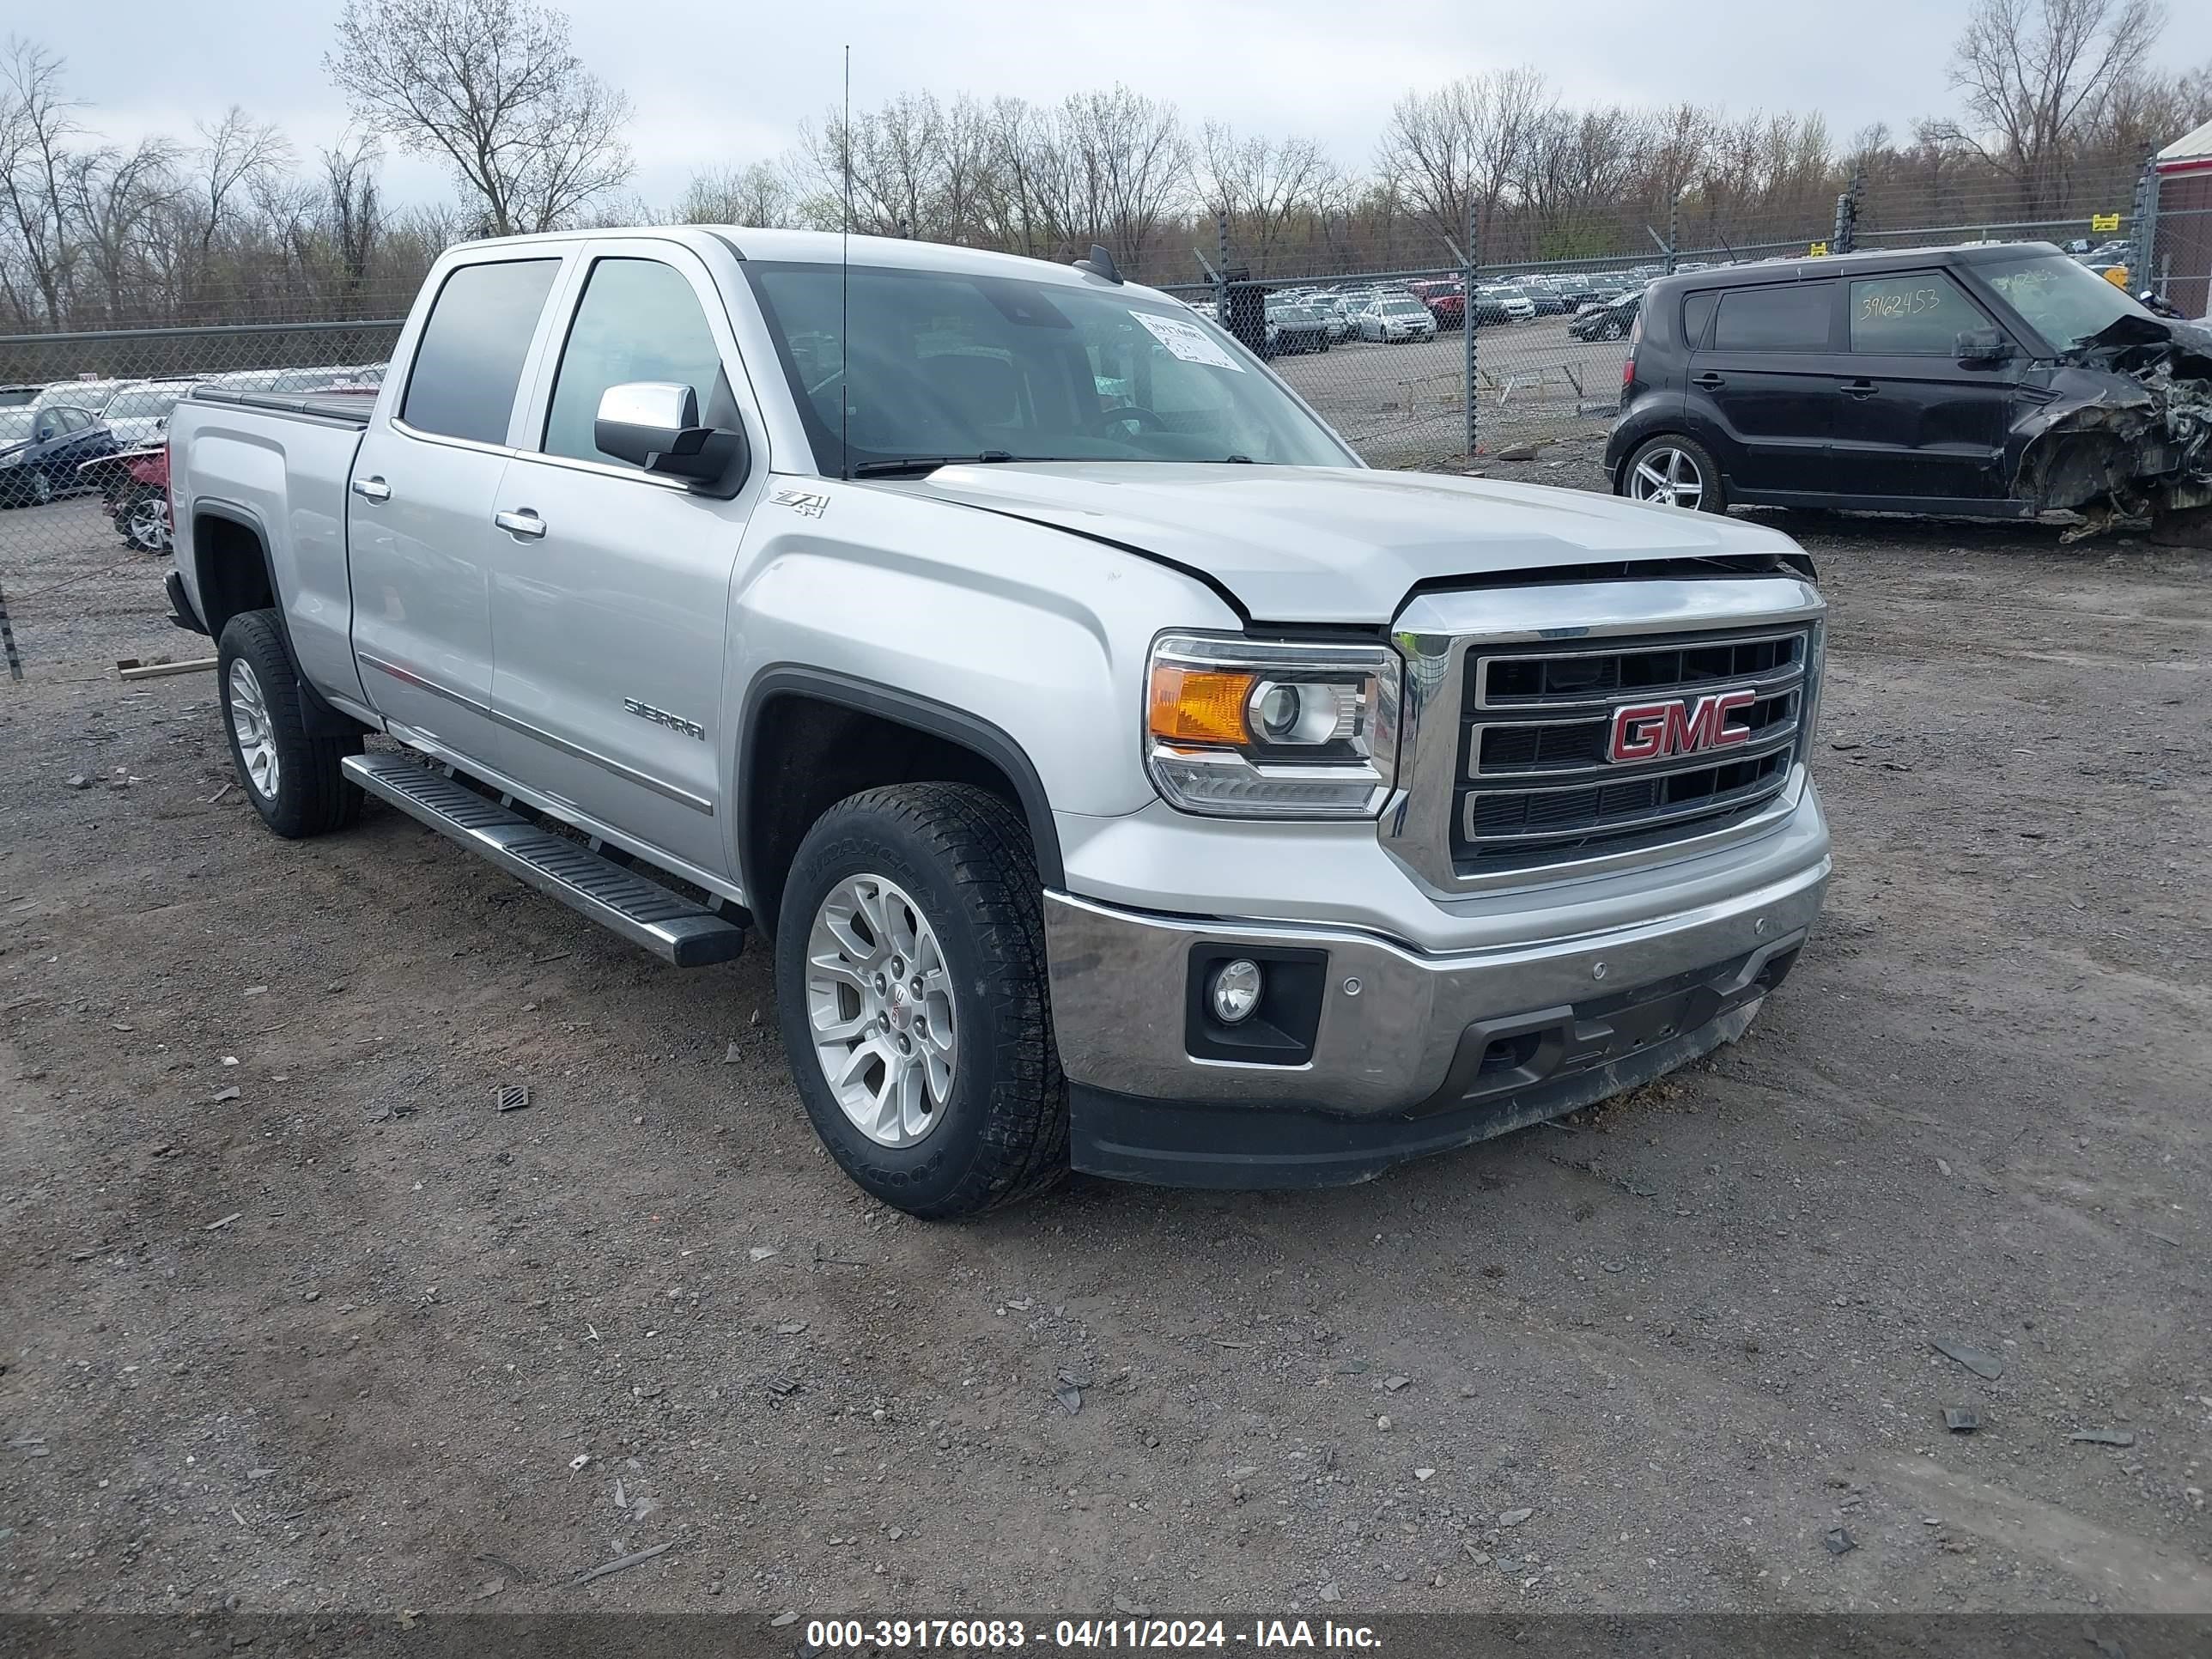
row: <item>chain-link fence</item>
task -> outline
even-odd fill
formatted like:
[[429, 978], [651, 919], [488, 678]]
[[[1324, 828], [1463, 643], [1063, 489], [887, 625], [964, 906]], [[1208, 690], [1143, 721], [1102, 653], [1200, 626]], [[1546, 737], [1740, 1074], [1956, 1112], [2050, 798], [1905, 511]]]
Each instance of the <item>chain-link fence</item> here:
[[[1661, 215], [1613, 209], [1601, 222], [1534, 225], [1516, 210], [1472, 205], [1450, 231], [1413, 215], [1352, 228], [1320, 216], [1258, 227], [1224, 218], [1158, 245], [1128, 272], [1216, 318], [1271, 364], [1373, 465], [1407, 468], [1459, 467], [1575, 434], [1599, 435], [1613, 411], [1643, 285], [1666, 272], [1867, 248], [2028, 240], [2059, 242], [2091, 263], [2130, 263], [2130, 287], [2158, 289], [2193, 316], [2212, 305], [2212, 171], [2153, 188], [2146, 168], [2111, 166], [2057, 184], [1876, 173], [1824, 200], [1812, 189], [1765, 209], [1716, 207], [1710, 189]], [[347, 321], [265, 321], [285, 312], [272, 301], [228, 324], [0, 336], [0, 618], [11, 608], [18, 637], [35, 634], [46, 596], [125, 562], [167, 550], [161, 417], [195, 380], [295, 392], [380, 380], [410, 295], [353, 295]]]
[[254, 323], [210, 327], [165, 327], [0, 336], [0, 625], [9, 628], [9, 667], [20, 677], [16, 651], [40, 659], [38, 621], [71, 589], [125, 563], [166, 555], [170, 546], [164, 426], [172, 405], [193, 385], [206, 382], [240, 388], [297, 392], [379, 383], [397, 338], [399, 322], [386, 318], [314, 323]]

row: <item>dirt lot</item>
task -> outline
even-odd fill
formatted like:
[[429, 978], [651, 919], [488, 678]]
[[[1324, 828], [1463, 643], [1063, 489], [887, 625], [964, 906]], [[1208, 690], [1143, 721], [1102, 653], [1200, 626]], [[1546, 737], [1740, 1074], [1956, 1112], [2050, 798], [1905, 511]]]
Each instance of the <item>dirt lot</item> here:
[[[158, 561], [15, 559], [0, 519], [0, 562], [30, 675], [0, 695], [0, 1605], [27, 1608], [678, 1607], [750, 1613], [1725, 1608], [2212, 1610], [2212, 1310], [2205, 1265], [2212, 1243], [2212, 555], [1942, 526], [1802, 520], [1836, 608], [1820, 771], [1839, 846], [1828, 923], [1747, 1040], [1703, 1066], [1595, 1111], [1328, 1195], [1206, 1196], [1089, 1184], [977, 1226], [920, 1225], [859, 1199], [815, 1148], [774, 1040], [765, 953], [688, 976], [663, 968], [387, 811], [344, 836], [292, 846], [263, 834], [228, 777], [206, 675], [118, 684], [112, 659], [193, 647], [159, 620]], [[1586, 447], [1498, 471], [1589, 483]], [[647, 1564], [573, 1589], [583, 1568], [664, 1543]], [[1933, 1349], [1940, 1340], [1982, 1356], [1987, 1379]], [[1944, 1407], [1977, 1410], [1978, 1431], [1947, 1433]], [[518, 1083], [533, 1103], [501, 1115], [495, 1091]]]

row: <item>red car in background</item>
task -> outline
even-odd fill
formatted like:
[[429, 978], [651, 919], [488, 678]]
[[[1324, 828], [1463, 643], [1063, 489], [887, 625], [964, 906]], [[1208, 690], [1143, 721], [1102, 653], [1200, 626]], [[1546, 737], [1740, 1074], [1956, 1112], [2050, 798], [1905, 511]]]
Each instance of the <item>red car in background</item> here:
[[1463, 328], [1466, 314], [1466, 296], [1463, 285], [1455, 280], [1407, 282], [1405, 287], [1429, 309], [1440, 331]]
[[138, 550], [156, 555], [170, 552], [172, 542], [170, 514], [168, 452], [166, 442], [124, 451], [80, 465], [77, 475], [88, 483], [96, 483], [101, 491], [101, 507], [126, 544]]

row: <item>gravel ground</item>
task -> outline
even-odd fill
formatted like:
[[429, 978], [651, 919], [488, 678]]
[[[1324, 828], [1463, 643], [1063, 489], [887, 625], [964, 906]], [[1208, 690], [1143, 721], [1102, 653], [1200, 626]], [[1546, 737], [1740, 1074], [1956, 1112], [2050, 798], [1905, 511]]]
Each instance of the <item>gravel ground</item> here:
[[[1090, 1184], [975, 1225], [924, 1226], [860, 1199], [815, 1147], [775, 1041], [766, 952], [689, 975], [665, 969], [387, 811], [341, 837], [289, 845], [263, 833], [228, 778], [206, 675], [118, 684], [114, 658], [197, 653], [160, 620], [159, 562], [90, 542], [31, 571], [9, 552], [0, 519], [0, 568], [30, 669], [0, 692], [0, 1604], [13, 1609], [714, 1608], [757, 1613], [1697, 1609], [2212, 1610], [2204, 1493], [2212, 1452], [2212, 1136], [2209, 1138], [2212, 554], [1892, 521], [1799, 520], [1836, 607], [1820, 770], [1839, 845], [1829, 921], [1745, 1041], [1676, 1077], [1587, 1113], [1333, 1194], [1224, 1197]], [[1496, 473], [1594, 484], [1592, 447], [1574, 441]], [[665, 1544], [642, 1565], [574, 1587], [583, 1569]]]

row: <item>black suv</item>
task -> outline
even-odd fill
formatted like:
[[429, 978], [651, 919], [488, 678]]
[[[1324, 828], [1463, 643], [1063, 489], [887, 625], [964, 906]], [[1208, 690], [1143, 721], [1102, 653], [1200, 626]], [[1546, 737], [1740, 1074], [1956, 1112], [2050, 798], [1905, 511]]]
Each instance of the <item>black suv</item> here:
[[1733, 503], [1854, 508], [2019, 518], [2106, 499], [2131, 510], [2158, 499], [2179, 506], [2212, 484], [2212, 422], [2195, 416], [2212, 374], [2212, 335], [2154, 317], [2133, 299], [2047, 243], [1858, 253], [1679, 274], [1655, 281], [1644, 295], [1605, 460], [1616, 494], [1716, 513]]

